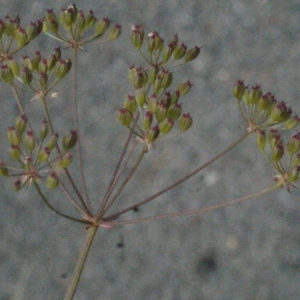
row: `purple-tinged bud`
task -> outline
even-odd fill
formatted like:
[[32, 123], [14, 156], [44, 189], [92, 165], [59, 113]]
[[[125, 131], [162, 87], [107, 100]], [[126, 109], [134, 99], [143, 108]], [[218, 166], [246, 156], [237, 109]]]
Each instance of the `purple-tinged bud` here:
[[95, 27], [94, 38], [98, 38], [103, 35], [108, 28], [110, 24], [111, 21], [106, 17], [101, 20], [97, 22], [96, 21]]
[[110, 40], [114, 40], [118, 38], [121, 34], [122, 30], [121, 25], [117, 25], [119, 24], [115, 25], [116, 26], [112, 28], [109, 33], [109, 38]]
[[171, 118], [167, 118], [165, 119], [161, 122], [159, 124], [159, 129], [162, 134], [166, 134], [170, 132], [172, 130], [174, 123], [172, 119]]
[[193, 85], [190, 81], [188, 81], [182, 84], [179, 84], [176, 89], [176, 92], [177, 90], [180, 94], [180, 96], [182, 96], [188, 93], [191, 89]]
[[257, 131], [255, 131], [256, 139], [258, 148], [263, 152], [264, 152], [266, 144], [266, 142], [267, 140], [265, 131], [259, 130]]
[[153, 126], [148, 132], [147, 135], [147, 140], [150, 142], [148, 143], [153, 143], [158, 137], [160, 133], [158, 125]]
[[48, 76], [46, 72], [40, 72], [39, 75], [39, 83], [42, 88], [46, 88], [47, 86], [48, 80]]
[[171, 118], [174, 121], [176, 121], [180, 116], [182, 112], [182, 109], [181, 104], [175, 103], [176, 104], [172, 104], [167, 110], [167, 117]]
[[55, 133], [51, 135], [47, 141], [46, 146], [50, 151], [57, 145], [58, 137], [59, 136], [58, 133]]
[[17, 131], [21, 134], [25, 131], [27, 124], [27, 118], [25, 114], [20, 114], [22, 115], [18, 115], [15, 121], [15, 127]]
[[77, 15], [77, 27], [79, 32], [83, 31], [85, 27], [86, 22], [84, 14], [82, 11], [79, 11]]
[[233, 89], [233, 95], [238, 101], [242, 101], [241, 100], [245, 92], [246, 88], [244, 82], [244, 80], [238, 80], [236, 84]]
[[18, 16], [14, 19], [12, 19], [8, 16], [6, 17], [5, 18], [5, 30], [8, 35], [13, 36], [14, 36], [16, 31], [20, 26], [20, 20]]
[[177, 60], [178, 60], [185, 56], [187, 49], [186, 45], [183, 42], [181, 45], [177, 45], [173, 52], [173, 57]]
[[188, 50], [185, 56], [185, 61], [188, 62], [192, 61], [196, 59], [200, 53], [200, 47], [196, 46], [193, 48]]
[[0, 175], [4, 176], [8, 176], [9, 174], [8, 168], [7, 168], [5, 163], [2, 161], [0, 163]]
[[274, 104], [277, 103], [277, 102], [273, 94], [269, 93], [267, 93], [261, 97], [258, 102], [258, 105], [259, 109], [264, 110], [267, 115], [269, 115]]
[[285, 102], [281, 101], [273, 105], [272, 109], [271, 110], [271, 117], [274, 122], [279, 123], [283, 122], [287, 120], [288, 120], [292, 113], [292, 110], [286, 106]]
[[17, 160], [19, 160], [21, 155], [21, 150], [19, 146], [20, 145], [11, 145], [11, 146], [9, 150], [9, 155], [10, 155], [12, 159]]
[[159, 104], [156, 109], [155, 114], [155, 116], [158, 122], [159, 122], [163, 121], [166, 117], [167, 109], [165, 104]]
[[23, 68], [21, 72], [20, 77], [24, 85], [29, 85], [32, 81], [33, 79], [33, 75], [29, 68], [25, 67], [26, 68]]
[[27, 41], [31, 41], [35, 38], [41, 33], [43, 26], [43, 25], [42, 21], [39, 20], [35, 22], [30, 22], [26, 29]]
[[14, 76], [12, 70], [6, 65], [1, 65], [0, 68], [0, 75], [2, 79], [5, 83], [11, 84], [13, 82], [14, 78]]
[[133, 84], [134, 84], [135, 79], [137, 72], [137, 67], [136, 69], [135, 65], [131, 65], [128, 70], [128, 77]]
[[169, 43], [165, 50], [163, 54], [163, 58], [165, 63], [168, 62], [168, 61], [172, 55], [174, 50], [176, 46], [177, 45], [173, 42], [172, 42], [170, 43]]
[[38, 69], [38, 66], [41, 60], [41, 55], [40, 51], [36, 51], [32, 59], [31, 60], [31, 66], [24, 65], [24, 67], [26, 66], [32, 71]]
[[256, 85], [250, 88], [246, 89], [243, 95], [243, 100], [247, 105], [250, 104], [254, 105], [258, 104], [259, 101], [262, 96], [262, 91], [260, 86], [258, 85]]
[[155, 113], [157, 106], [158, 103], [157, 96], [154, 92], [148, 100], [148, 110], [153, 114]]
[[143, 88], [138, 88], [136, 91], [135, 97], [137, 104], [141, 107], [143, 107], [146, 101], [146, 93], [144, 88], [142, 87]]
[[137, 104], [134, 96], [130, 95], [128, 95], [124, 101], [123, 106], [123, 107], [127, 109], [133, 114], [135, 113], [137, 106]]
[[50, 150], [46, 147], [45, 147], [41, 149], [40, 150], [37, 157], [38, 161], [41, 162], [47, 161], [50, 155]]
[[283, 157], [284, 153], [284, 148], [282, 144], [278, 145], [276, 145], [276, 146], [272, 148], [272, 160], [276, 162], [277, 162]]
[[42, 123], [40, 133], [40, 138], [42, 142], [47, 136], [49, 129], [48, 121], [45, 118]]
[[165, 92], [160, 98], [159, 100], [159, 104], [164, 104], [167, 110], [170, 106], [171, 102], [171, 96], [169, 92]]
[[48, 64], [47, 59], [43, 58], [39, 63], [38, 67], [38, 71], [41, 72], [47, 73], [48, 69]]
[[92, 10], [90, 10], [87, 15], [86, 14], [85, 21], [86, 27], [87, 29], [91, 27], [95, 24], [97, 20], [95, 16], [94, 15]]
[[180, 92], [177, 90], [171, 94], [171, 104], [176, 104], [178, 101], [180, 97]]
[[299, 118], [295, 113], [292, 117], [291, 115], [290, 118], [288, 118], [284, 125], [285, 125], [286, 130], [287, 129], [291, 129], [295, 127], [299, 124], [300, 119]]
[[171, 85], [173, 78], [173, 76], [171, 72], [165, 69], [164, 69], [162, 70], [158, 73], [158, 76], [162, 77], [161, 78], [161, 87], [165, 89], [166, 89]]
[[153, 115], [150, 111], [146, 111], [145, 115], [144, 116], [142, 124], [144, 129], [147, 129], [145, 130], [149, 129], [152, 123], [153, 119]]
[[20, 47], [22, 47], [26, 44], [27, 40], [27, 36], [26, 31], [22, 28], [21, 27], [19, 28], [15, 31], [15, 35], [14, 36], [16, 41]]
[[188, 112], [187, 114], [183, 114], [181, 118], [180, 117], [179, 125], [180, 131], [183, 132], [187, 130], [192, 126], [193, 120]]
[[65, 150], [69, 150], [73, 148], [76, 145], [77, 141], [77, 132], [74, 130], [70, 130], [69, 134], [68, 134], [64, 136], [62, 141], [62, 145], [64, 149]]
[[292, 155], [300, 151], [300, 133], [298, 133], [294, 135], [288, 140], [287, 144], [287, 148], [288, 152]]
[[7, 132], [7, 137], [9, 142], [13, 145], [19, 145], [21, 142], [21, 135], [19, 131], [14, 127], [16, 126], [10, 126], [12, 127], [8, 127]]
[[159, 36], [158, 32], [155, 31], [150, 33], [149, 32], [147, 41], [148, 49], [149, 53], [151, 54], [155, 51], [162, 51], [162, 50], [164, 46], [164, 40]]
[[56, 55], [52, 54], [52, 55], [48, 57], [47, 62], [47, 69], [49, 73], [54, 67], [56, 65], [57, 59]]
[[122, 108], [117, 111], [117, 117], [120, 123], [124, 126], [128, 127], [131, 123], [133, 119], [133, 116], [131, 112], [126, 108]]
[[31, 130], [27, 132], [24, 138], [24, 143], [27, 148], [29, 151], [33, 151], [36, 145], [36, 140], [32, 131]]
[[22, 65], [24, 68], [28, 68], [29, 70], [33, 71], [33, 67], [34, 69], [32, 61], [29, 57], [30, 56], [22, 56]]
[[22, 187], [22, 183], [20, 179], [18, 179], [14, 181], [14, 190], [16, 191], [20, 191]]
[[268, 140], [270, 147], [272, 150], [275, 146], [276, 147], [279, 145], [283, 145], [283, 142], [281, 137], [278, 131], [279, 130], [273, 129], [271, 129], [269, 133]]
[[14, 76], [18, 76], [19, 72], [19, 67], [15, 59], [11, 57], [8, 57], [6, 60], [6, 62], [7, 66], [11, 69]]
[[68, 8], [62, 9], [62, 10], [60, 14], [59, 19], [62, 25], [66, 27], [68, 27], [72, 25], [75, 21], [77, 17], [77, 8], [75, 4], [72, 4], [67, 7]]
[[55, 172], [53, 170], [47, 178], [46, 182], [46, 186], [51, 189], [55, 189], [59, 184], [59, 179]]
[[59, 166], [62, 168], [66, 168], [72, 163], [73, 159], [73, 158], [72, 154], [68, 153], [64, 154], [61, 158], [59, 162]]
[[142, 47], [144, 39], [144, 33], [143, 28], [139, 25], [135, 25], [132, 27], [131, 34], [131, 41], [133, 45], [135, 48], [140, 49]]
[[47, 9], [46, 12], [45, 16], [45, 20], [50, 23], [52, 19], [53, 20], [57, 20], [57, 17], [53, 9]]
[[56, 64], [55, 69], [55, 74], [57, 78], [58, 79], [62, 79], [70, 70], [72, 65], [71, 60], [67, 59], [68, 60], [64, 60], [60, 59]]
[[289, 171], [289, 182], [294, 182], [298, 180], [299, 180], [300, 169], [300, 165], [295, 165], [297, 166], [294, 166], [292, 170], [291, 171], [290, 173]]

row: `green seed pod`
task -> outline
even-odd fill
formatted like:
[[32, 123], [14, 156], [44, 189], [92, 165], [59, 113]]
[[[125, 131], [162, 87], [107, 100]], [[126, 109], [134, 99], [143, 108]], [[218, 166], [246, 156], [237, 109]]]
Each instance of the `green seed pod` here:
[[180, 95], [181, 96], [182, 96], [188, 93], [191, 89], [193, 85], [190, 81], [188, 81], [182, 84], [179, 84], [176, 89], [176, 91], [178, 91]]
[[23, 68], [21, 72], [20, 77], [24, 85], [30, 85], [33, 79], [33, 75], [29, 68], [25, 67], [26, 68]]
[[265, 131], [259, 130], [260, 131], [255, 131], [256, 139], [258, 148], [262, 151], [264, 152], [266, 144], [266, 142], [267, 140]]
[[114, 40], [118, 38], [121, 34], [121, 26], [119, 25], [114, 25], [116, 26], [112, 28], [109, 33], [109, 38], [110, 40]]
[[286, 104], [282, 101], [278, 103], [276, 103], [274, 104], [271, 109], [271, 117], [274, 122], [279, 123], [285, 122], [285, 121], [289, 119], [292, 113], [292, 110], [286, 106]]
[[153, 115], [156, 111], [156, 110], [158, 103], [157, 95], [154, 92], [148, 100], [148, 109]]
[[43, 25], [42, 21], [39, 20], [35, 22], [30, 22], [26, 29], [27, 40], [28, 42], [31, 41], [39, 35], [42, 31]]
[[27, 36], [26, 31], [22, 28], [21, 27], [19, 28], [15, 31], [14, 37], [19, 46], [22, 47], [27, 43]]
[[65, 150], [69, 150], [73, 148], [76, 145], [77, 141], [77, 132], [74, 130], [70, 130], [69, 134], [68, 134], [64, 136], [62, 141], [62, 145], [64, 149]]
[[299, 180], [300, 168], [299, 164], [298, 166], [297, 164], [289, 173], [289, 182], [294, 182], [298, 180]]
[[288, 140], [287, 144], [287, 148], [288, 152], [292, 155], [295, 154], [300, 151], [300, 133], [294, 135]]
[[10, 57], [9, 56], [6, 60], [6, 62], [7, 66], [11, 69], [14, 76], [18, 76], [19, 72], [19, 67], [17, 63], [14, 58]]
[[156, 118], [158, 122], [159, 122], [163, 121], [166, 117], [167, 109], [165, 104], [160, 104], [156, 107], [155, 116]]
[[71, 61], [67, 59], [68, 60], [60, 60], [56, 63], [55, 70], [55, 74], [58, 79], [61, 79], [70, 71], [71, 67]]
[[77, 27], [79, 32], [82, 32], [84, 30], [86, 22], [84, 14], [82, 11], [79, 11], [77, 14]]
[[162, 134], [166, 134], [170, 132], [172, 130], [174, 123], [172, 119], [171, 118], [167, 118], [165, 119], [161, 122], [159, 124], [159, 129]]
[[19, 145], [21, 142], [21, 135], [19, 131], [14, 127], [16, 126], [10, 126], [12, 127], [8, 127], [7, 132], [7, 137], [9, 142], [13, 145]]
[[55, 189], [59, 184], [59, 179], [55, 172], [51, 172], [49, 176], [47, 178], [46, 182], [46, 186], [51, 189]]
[[37, 156], [39, 162], [42, 162], [47, 161], [50, 155], [50, 150], [46, 147], [45, 147], [41, 149], [38, 154], [38, 158]]
[[173, 53], [173, 57], [177, 60], [178, 60], [185, 56], [187, 49], [186, 45], [183, 42], [181, 45], [177, 45], [174, 50]]
[[178, 101], [180, 97], [180, 92], [178, 91], [176, 91], [172, 93], [171, 96], [171, 104], [176, 104]]
[[22, 56], [22, 62], [21, 60], [22, 65], [24, 68], [28, 68], [31, 71], [33, 71], [34, 67], [32, 61], [29, 57], [30, 56]]
[[284, 148], [282, 144], [281, 144], [279, 145], [278, 145], [272, 148], [272, 160], [276, 162], [280, 161], [284, 154]]
[[144, 129], [147, 130], [149, 129], [152, 123], [153, 119], [153, 115], [150, 111], [146, 111], [145, 115], [144, 116], [142, 124]]
[[38, 71], [41, 72], [47, 73], [48, 69], [48, 64], [47, 59], [43, 58], [39, 63], [38, 67]]
[[95, 27], [94, 38], [98, 38], [102, 36], [108, 28], [110, 24], [111, 21], [107, 18], [106, 17], [101, 20], [97, 22], [96, 21]]
[[148, 72], [149, 81], [152, 85], [153, 84], [155, 83], [158, 72], [158, 68], [156, 67], [151, 67]]
[[52, 20], [57, 20], [57, 17], [53, 9], [47, 9], [46, 11], [45, 18], [45, 22], [46, 20], [49, 24]]
[[193, 120], [191, 117], [189, 113], [185, 114], [183, 114], [179, 121], [179, 123], [180, 131], [183, 132], [187, 130], [192, 126]]
[[[31, 65], [29, 66], [27, 66], [31, 71], [39, 69], [38, 68], [38, 66], [41, 60], [41, 55], [40, 51], [36, 51], [32, 59], [31, 60]], [[25, 64], [24, 67], [26, 66]]]
[[42, 142], [46, 137], [48, 133], [49, 129], [48, 121], [45, 118], [42, 123], [40, 133], [40, 138]]
[[244, 81], [242, 80], [238, 80], [236, 84], [233, 89], [233, 95], [238, 101], [242, 101], [241, 100], [245, 92], [246, 88], [244, 84]]
[[22, 114], [18, 116], [17, 117], [15, 121], [15, 127], [17, 131], [21, 134], [25, 131], [27, 124], [27, 118], [25, 114]]
[[29, 151], [33, 151], [36, 145], [36, 140], [32, 131], [31, 130], [27, 132], [24, 138], [24, 143], [27, 148]]
[[44, 89], [47, 87], [48, 81], [48, 74], [44, 72], [41, 72], [37, 75], [39, 75], [39, 82], [40, 86]]
[[140, 49], [142, 47], [144, 39], [144, 33], [143, 28], [139, 25], [134, 25], [131, 30], [131, 41], [132, 43], [135, 48]]
[[159, 104], [164, 104], [167, 110], [170, 106], [171, 102], [171, 96], [169, 92], [166, 92], [160, 97]]
[[57, 145], [58, 137], [58, 133], [55, 133], [51, 135], [47, 141], [46, 146], [50, 151]]
[[77, 17], [77, 8], [75, 4], [72, 4], [67, 7], [68, 8], [62, 9], [62, 10], [59, 16], [59, 19], [61, 23], [65, 28], [69, 28], [75, 21]]
[[72, 154], [68, 153], [67, 153], [63, 155], [59, 162], [59, 166], [62, 168], [66, 168], [72, 163], [73, 159], [73, 158]]
[[136, 91], [135, 97], [137, 104], [141, 107], [143, 107], [146, 101], [146, 93], [144, 88], [142, 87], [143, 88], [138, 88]]
[[86, 16], [85, 19], [85, 23], [86, 29], [91, 28], [96, 22], [97, 21], [95, 16], [94, 15], [92, 10], [90, 10]]
[[173, 77], [172, 73], [167, 70], [164, 69], [162, 70], [158, 73], [158, 76], [161, 76], [161, 87], [165, 89], [166, 89], [171, 85], [173, 78]]
[[176, 46], [176, 44], [172, 42], [170, 43], [169, 43], [165, 50], [163, 54], [163, 58], [165, 63], [169, 61], [170, 57], [171, 57]]
[[177, 104], [172, 104], [167, 110], [167, 117], [171, 118], [174, 122], [175, 121], [180, 117], [182, 110], [181, 104], [175, 103]]
[[153, 143], [158, 137], [160, 133], [158, 125], [156, 125], [150, 129], [147, 134], [147, 140], [150, 142], [148, 143]]
[[296, 115], [292, 115], [294, 116], [290, 116], [290, 118], [288, 118], [284, 125], [285, 125], [286, 130], [287, 129], [291, 129], [297, 126], [298, 125], [300, 120], [298, 116]]
[[124, 101], [123, 106], [123, 107], [127, 109], [133, 114], [135, 113], [137, 106], [136, 100], [134, 96], [128, 95]]
[[117, 111], [117, 117], [120, 123], [124, 126], [128, 127], [131, 123], [133, 119], [133, 116], [131, 112], [126, 108], [122, 108]]
[[12, 70], [6, 65], [1, 65], [0, 68], [0, 75], [2, 79], [5, 83], [11, 84], [13, 82], [14, 78], [14, 76]]
[[11, 145], [11, 146], [9, 150], [9, 155], [10, 155], [12, 159], [17, 160], [19, 160], [21, 155], [21, 150], [19, 146], [20, 145]]
[[196, 59], [200, 53], [200, 47], [196, 46], [193, 48], [188, 50], [185, 56], [185, 61], [188, 62], [192, 61]]

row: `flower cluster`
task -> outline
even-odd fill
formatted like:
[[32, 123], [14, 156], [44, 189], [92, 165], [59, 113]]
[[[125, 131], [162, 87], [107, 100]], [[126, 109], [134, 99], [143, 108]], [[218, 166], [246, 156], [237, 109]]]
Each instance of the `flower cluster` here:
[[[95, 40], [103, 36], [110, 26], [111, 21], [106, 17], [100, 20], [95, 17], [92, 10], [86, 13], [80, 10], [78, 10], [75, 4], [70, 4], [67, 8], [63, 8], [57, 16], [53, 9], [48, 9], [43, 24], [43, 31], [50, 36], [76, 49], [82, 49], [82, 46]], [[109, 31], [108, 38], [109, 40], [113, 40], [119, 37], [121, 33], [121, 25], [116, 25]]]
[[180, 101], [181, 97], [185, 95], [191, 90], [192, 86], [191, 82], [187, 81], [178, 85], [173, 91], [169, 90], [173, 81], [173, 74], [166, 68], [175, 62], [179, 63], [193, 61], [200, 53], [200, 48], [196, 46], [188, 51], [184, 43], [179, 44], [177, 34], [173, 39], [165, 48], [164, 41], [157, 32], [149, 33], [147, 41], [147, 56], [142, 51], [142, 47], [144, 43], [144, 33], [141, 26], [133, 26], [131, 34], [131, 39], [133, 44], [140, 52], [150, 66], [146, 68], [133, 65], [129, 68], [128, 75], [131, 82], [135, 90], [134, 95], [128, 95], [124, 101], [123, 108], [119, 109], [117, 113], [117, 117], [121, 124], [129, 128], [137, 137], [139, 141], [150, 147], [157, 138], [169, 133], [177, 122], [181, 133], [187, 130], [192, 126], [193, 120], [189, 113], [183, 113]]
[[[72, 154], [68, 151], [75, 146], [77, 139], [76, 131], [71, 131], [63, 137], [60, 147], [58, 143], [58, 133], [51, 134], [49, 128], [48, 122], [44, 120], [40, 128], [39, 136], [35, 135], [28, 122], [26, 115], [20, 115], [15, 119], [15, 124], [7, 128], [7, 137], [10, 144], [9, 154], [13, 161], [17, 161], [18, 167], [8, 167], [6, 163], [2, 161], [0, 163], [0, 175], [17, 177], [14, 184], [15, 190], [19, 190], [24, 187], [29, 185], [33, 182], [38, 183], [43, 179], [43, 173], [49, 173], [45, 184], [50, 188], [58, 187], [59, 181], [58, 175], [61, 170], [67, 168], [72, 162]], [[52, 154], [54, 149], [56, 149], [56, 154]], [[62, 146], [63, 150], [59, 150]]]
[[295, 128], [298, 124], [300, 120], [296, 113], [282, 101], [277, 101], [274, 95], [270, 93], [263, 94], [261, 87], [257, 85], [249, 87], [245, 86], [243, 81], [238, 81], [233, 90], [233, 95], [237, 100], [243, 116], [247, 124], [247, 131], [255, 134], [258, 147], [270, 163], [271, 163], [278, 173], [274, 176], [275, 180], [279, 182], [289, 190], [291, 186], [297, 187], [296, 183], [300, 181], [300, 133], [293, 134], [286, 143], [281, 131], [283, 129], [287, 130]]

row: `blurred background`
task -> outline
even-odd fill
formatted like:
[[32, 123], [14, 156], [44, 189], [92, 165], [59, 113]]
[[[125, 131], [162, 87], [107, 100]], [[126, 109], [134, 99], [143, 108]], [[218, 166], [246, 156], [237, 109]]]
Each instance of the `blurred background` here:
[[[123, 34], [117, 41], [99, 46], [86, 47], [85, 52], [80, 54], [79, 99], [87, 179], [92, 200], [96, 203], [104, 192], [126, 136], [126, 131], [116, 120], [115, 112], [121, 105], [127, 94], [134, 92], [127, 77], [127, 69], [131, 64], [146, 65], [130, 44], [130, 29], [133, 24], [141, 24], [146, 32], [157, 31], [167, 42], [175, 33], [188, 47], [201, 46], [201, 55], [193, 63], [174, 69], [174, 84], [190, 79], [194, 86], [184, 101], [184, 110], [194, 117], [194, 127], [186, 133], [157, 143], [157, 149], [148, 153], [137, 175], [124, 193], [117, 208], [124, 207], [126, 203], [139, 201], [159, 190], [209, 159], [243, 134], [245, 126], [232, 95], [232, 88], [237, 79], [244, 79], [246, 84], [261, 84], [263, 91], [273, 92], [278, 100], [285, 100], [300, 114], [299, 94], [300, 34], [300, 1], [258, 0], [231, 0], [227, 1], [209, 0], [95, 1], [76, 1], [76, 6], [86, 12], [91, 8], [98, 19], [107, 16], [114, 22], [122, 25]], [[75, 299], [102, 299], [227, 300], [300, 299], [300, 208], [299, 193], [294, 189], [290, 195], [286, 190], [280, 190], [263, 197], [238, 205], [196, 216], [175, 218], [99, 231], [92, 249]], [[54, 215], [42, 202], [32, 188], [15, 193], [12, 189], [12, 181], [1, 178], [0, 240], [0, 299], [44, 299], [62, 299], [86, 234], [84, 227]], [[273, 184], [273, 171], [256, 148], [255, 140], [251, 137], [223, 158], [192, 179], [135, 212], [124, 215], [123, 220], [208, 206], [256, 192]], [[23, 25], [43, 17], [46, 8], [53, 8], [57, 11], [71, 3], [64, 1], [15, 1], [1, 0], [1, 17], [19, 14]], [[57, 87], [58, 96], [49, 106], [55, 117], [55, 125], [63, 134], [72, 129], [70, 84], [68, 79]], [[7, 158], [6, 128], [14, 123], [17, 111], [13, 96], [7, 89], [1, 89], [1, 158]], [[24, 51], [29, 55], [38, 48], [50, 55], [59, 44], [42, 36]], [[28, 103], [32, 96], [24, 91], [22, 98], [28, 111], [34, 115], [37, 123], [43, 119], [38, 101]], [[47, 194], [58, 207], [74, 213], [63, 197]]]

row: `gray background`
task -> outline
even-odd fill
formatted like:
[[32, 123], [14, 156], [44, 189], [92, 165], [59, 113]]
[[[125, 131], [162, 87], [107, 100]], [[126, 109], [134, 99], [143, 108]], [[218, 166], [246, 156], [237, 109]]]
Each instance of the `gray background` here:
[[[133, 63], [138, 65], [144, 63], [130, 45], [129, 32], [131, 24], [142, 24], [147, 32], [157, 30], [167, 41], [176, 33], [190, 48], [196, 44], [202, 46], [201, 56], [192, 65], [176, 68], [175, 82], [191, 79], [195, 86], [184, 102], [185, 111], [191, 111], [195, 125], [188, 133], [168, 139], [157, 144], [158, 149], [148, 154], [135, 180], [125, 192], [120, 204], [143, 199], [218, 153], [243, 133], [244, 125], [232, 95], [232, 87], [237, 79], [245, 79], [248, 84], [261, 83], [263, 90], [273, 92], [279, 100], [284, 99], [299, 113], [300, 1], [263, 0], [247, 1], [190, 0], [144, 1], [77, 1], [76, 5], [86, 11], [92, 8], [97, 17], [107, 16], [123, 26], [123, 35], [116, 43], [87, 48], [81, 59], [79, 106], [85, 145], [86, 172], [92, 199], [96, 202], [104, 190], [125, 137], [125, 130], [115, 121], [115, 114], [126, 94], [134, 92], [127, 78], [127, 67]], [[249, 202], [198, 216], [177, 218], [99, 231], [86, 266], [76, 299], [242, 299], [300, 299], [299, 277], [300, 269], [300, 210], [299, 193], [282, 190]], [[11, 181], [1, 178], [0, 238], [0, 260], [1, 264], [0, 299], [62, 299], [79, 250], [84, 240], [85, 228], [53, 214], [45, 207], [32, 188], [16, 193], [11, 190]], [[206, 206], [222, 202], [254, 192], [271, 185], [273, 171], [255, 147], [255, 141], [251, 138], [196, 177], [143, 208], [137, 213], [131, 212], [123, 217], [127, 219]], [[24, 23], [42, 17], [46, 8], [58, 9], [70, 3], [65, 1], [9, 1], [1, 0], [1, 15], [20, 13]], [[69, 85], [67, 81], [56, 89], [59, 95], [50, 106], [55, 116], [56, 127], [64, 133], [71, 128]], [[7, 157], [6, 127], [12, 124], [17, 111], [11, 94], [1, 89], [1, 156]], [[51, 52], [58, 44], [45, 42], [46, 38], [42, 38], [27, 49], [28, 54], [36, 48]], [[41, 117], [40, 105], [36, 102], [26, 106], [39, 123]], [[71, 213], [73, 209], [65, 203], [64, 199], [53, 194], [52, 202]], [[23, 93], [23, 102], [29, 101], [29, 94]], [[121, 240], [125, 248], [116, 247]]]

